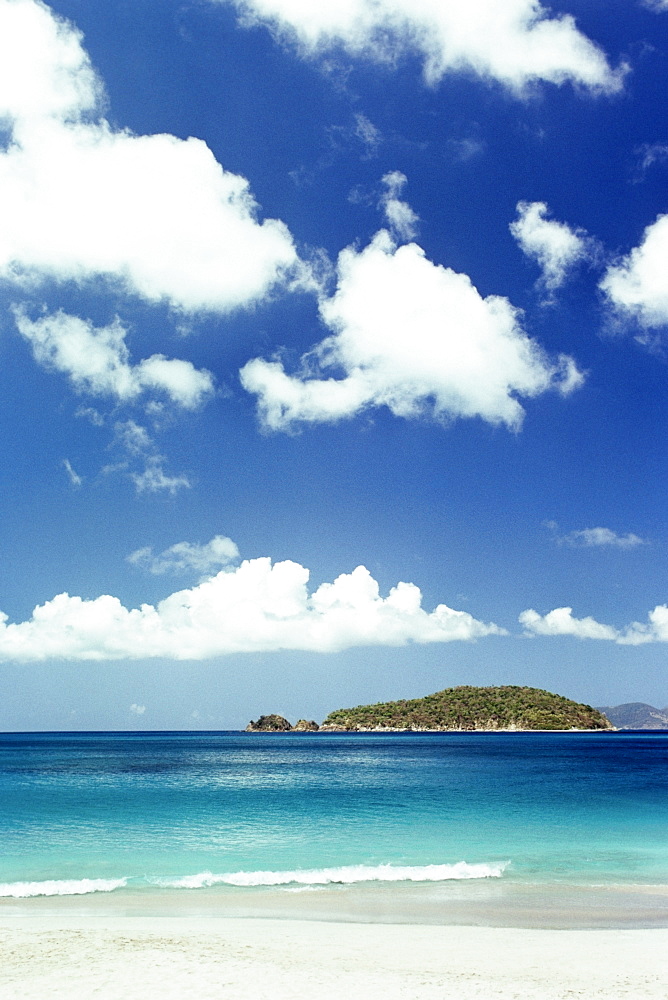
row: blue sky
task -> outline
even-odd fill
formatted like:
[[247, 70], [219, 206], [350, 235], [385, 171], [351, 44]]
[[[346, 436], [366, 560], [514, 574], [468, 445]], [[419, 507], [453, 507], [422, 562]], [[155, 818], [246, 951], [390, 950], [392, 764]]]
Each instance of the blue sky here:
[[238, 728], [264, 711], [319, 719], [338, 706], [424, 694], [454, 684], [531, 684], [598, 705], [634, 700], [666, 705], [666, 329], [668, 325], [668, 140], [666, 106], [668, 2], [566, 0], [550, 8], [528, 0], [350, 0], [332, 7], [293, 0], [57, 0], [0, 0], [0, 292], [0, 405], [3, 411], [0, 726], [4, 729]]

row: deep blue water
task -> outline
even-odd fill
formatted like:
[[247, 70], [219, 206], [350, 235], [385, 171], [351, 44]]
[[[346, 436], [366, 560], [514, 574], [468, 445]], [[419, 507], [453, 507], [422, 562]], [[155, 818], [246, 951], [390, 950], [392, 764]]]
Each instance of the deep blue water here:
[[[577, 734], [573, 733], [316, 734], [150, 733], [0, 734], [0, 894], [7, 896], [66, 893], [101, 888], [123, 894], [141, 885], [199, 887], [213, 882], [258, 885], [400, 879], [432, 882], [485, 877], [532, 885], [668, 885], [668, 733]], [[110, 881], [89, 885], [83, 879]]]

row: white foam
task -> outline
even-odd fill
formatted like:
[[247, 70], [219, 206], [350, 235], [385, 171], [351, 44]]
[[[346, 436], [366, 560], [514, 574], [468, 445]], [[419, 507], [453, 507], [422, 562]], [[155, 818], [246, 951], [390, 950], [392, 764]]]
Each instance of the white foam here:
[[257, 886], [351, 884], [365, 882], [433, 882], [501, 877], [509, 862], [469, 864], [463, 861], [453, 864], [447, 864], [419, 866], [395, 866], [388, 864], [373, 866], [358, 865], [306, 870], [278, 871], [245, 871], [217, 874], [205, 872], [179, 878], [155, 880], [160, 886], [178, 888], [204, 888], [219, 884], [247, 887]]
[[40, 896], [51, 896], [78, 895], [99, 892], [110, 892], [123, 887], [127, 884], [127, 878], [119, 879], [90, 879], [68, 880], [53, 880], [26, 882], [0, 883], [0, 897], [24, 898]]

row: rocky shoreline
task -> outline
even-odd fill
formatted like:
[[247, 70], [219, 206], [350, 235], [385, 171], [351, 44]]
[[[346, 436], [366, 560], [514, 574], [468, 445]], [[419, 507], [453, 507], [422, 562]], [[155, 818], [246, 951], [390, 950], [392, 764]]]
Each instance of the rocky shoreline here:
[[487, 732], [508, 732], [608, 732], [617, 730], [585, 729], [574, 727], [568, 729], [534, 729], [518, 726], [497, 727], [493, 726], [425, 727], [417, 727], [361, 726], [363, 725], [345, 726], [340, 724], [324, 722], [321, 726], [312, 720], [300, 719], [293, 727], [287, 719], [279, 715], [272, 714], [267, 716], [260, 716], [257, 721], [250, 720], [244, 732], [279, 733], [284, 732], [355, 733], [407, 733], [468, 732], [474, 733]]

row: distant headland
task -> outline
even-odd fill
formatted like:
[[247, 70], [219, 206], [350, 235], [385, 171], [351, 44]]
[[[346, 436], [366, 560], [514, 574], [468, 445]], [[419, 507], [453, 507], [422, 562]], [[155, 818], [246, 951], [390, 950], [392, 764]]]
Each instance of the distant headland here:
[[330, 713], [319, 727], [315, 721], [300, 720], [294, 727], [281, 715], [265, 715], [247, 725], [246, 732], [357, 732], [502, 731], [613, 730], [614, 726], [602, 711], [538, 688], [515, 686], [485, 687], [459, 686], [446, 689], [421, 698], [380, 703], [336, 710]]
[[599, 711], [605, 715], [618, 730], [668, 730], [668, 708], [658, 709], [646, 703], [635, 702], [612, 706], [599, 707]]

